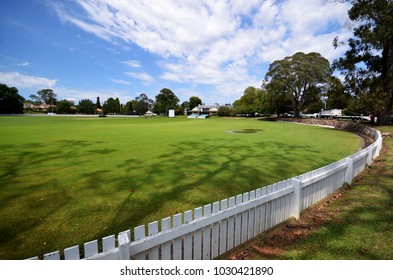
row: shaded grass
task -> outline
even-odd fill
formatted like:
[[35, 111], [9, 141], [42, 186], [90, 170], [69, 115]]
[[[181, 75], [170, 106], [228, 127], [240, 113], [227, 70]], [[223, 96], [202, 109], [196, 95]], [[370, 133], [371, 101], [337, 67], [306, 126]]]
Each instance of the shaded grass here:
[[[260, 259], [333, 260], [393, 260], [393, 138], [384, 138], [384, 145], [380, 156], [371, 167], [362, 172], [356, 179], [351, 186], [344, 187], [324, 201], [303, 213], [299, 221], [291, 221], [258, 238], [244, 248], [240, 249], [231, 255], [232, 258]], [[381, 131], [393, 134], [393, 126], [388, 127], [378, 127]]]
[[[343, 194], [340, 199], [333, 203], [329, 207], [330, 211], [338, 212], [336, 216], [328, 221], [326, 225], [306, 239], [287, 251], [283, 257], [291, 259], [353, 259], [358, 260], [365, 259], [378, 260], [393, 259], [393, 145], [393, 138], [385, 138], [383, 152], [379, 160], [375, 162], [372, 168], [363, 173]], [[381, 127], [379, 129], [393, 133], [393, 127]]]
[[[0, 259], [19, 259], [54, 251], [109, 235], [247, 191], [317, 168], [342, 158], [354, 152], [359, 148], [360, 140], [350, 133], [321, 128], [282, 123], [261, 122], [254, 120], [213, 118], [206, 120], [191, 120], [183, 118], [170, 119], [166, 118], [139, 119], [42, 117], [0, 117], [0, 146], [2, 154], [0, 165]], [[232, 134], [227, 131], [253, 131], [249, 133]]]

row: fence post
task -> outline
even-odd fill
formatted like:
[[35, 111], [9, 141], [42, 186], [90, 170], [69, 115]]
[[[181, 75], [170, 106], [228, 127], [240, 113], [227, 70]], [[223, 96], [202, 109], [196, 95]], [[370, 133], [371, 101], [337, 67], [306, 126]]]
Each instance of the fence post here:
[[292, 179], [292, 183], [294, 190], [291, 203], [291, 211], [290, 216], [294, 217], [295, 219], [299, 219], [300, 217], [300, 203], [301, 185], [301, 180], [296, 179]]
[[350, 185], [352, 184], [353, 176], [353, 159], [349, 157], [347, 159], [347, 169], [345, 175], [345, 182]]
[[382, 149], [383, 139], [380, 133], [381, 132], [378, 132], [379, 136], [378, 138], [377, 153], [376, 157], [379, 157], [381, 149]]
[[120, 233], [118, 237], [118, 252], [119, 256], [118, 259], [121, 260], [130, 260], [130, 250], [129, 246], [130, 240], [128, 234], [125, 232], [121, 233]]
[[383, 142], [382, 136], [380, 132], [381, 131], [377, 131], [375, 135], [376, 149], [375, 156], [374, 154], [374, 159], [379, 157], [381, 149], [382, 149], [382, 140]]
[[379, 157], [380, 149], [380, 139], [377, 139], [376, 147], [375, 151], [375, 155], [374, 153], [373, 157], [375, 159]]
[[367, 159], [367, 165], [370, 166], [372, 165], [373, 160], [373, 156], [371, 145], [368, 150]]

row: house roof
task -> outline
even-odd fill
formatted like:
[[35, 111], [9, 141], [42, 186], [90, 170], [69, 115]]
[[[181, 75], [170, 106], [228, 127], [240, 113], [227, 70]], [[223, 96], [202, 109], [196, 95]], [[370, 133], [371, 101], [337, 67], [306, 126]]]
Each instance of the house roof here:
[[56, 107], [56, 105], [45, 104], [41, 104], [39, 105], [35, 105], [34, 108], [37, 109], [47, 109], [51, 107]]
[[220, 107], [218, 104], [214, 104], [216, 105], [199, 105], [198, 107], [199, 109], [204, 108], [210, 108], [208, 109], [216, 108], [216, 109]]
[[216, 103], [217, 104], [211, 105], [200, 105], [196, 107], [193, 108], [192, 111], [197, 111], [205, 109], [213, 110], [214, 111], [219, 110], [217, 109], [221, 106], [220, 105]]

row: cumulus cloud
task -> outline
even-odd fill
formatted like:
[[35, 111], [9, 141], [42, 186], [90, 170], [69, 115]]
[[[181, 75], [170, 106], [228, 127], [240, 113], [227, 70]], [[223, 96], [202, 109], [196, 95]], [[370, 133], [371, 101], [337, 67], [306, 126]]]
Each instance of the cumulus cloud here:
[[148, 74], [147, 73], [127, 72], [125, 74], [130, 77], [140, 80], [147, 84], [151, 84], [154, 80], [154, 78]]
[[112, 82], [124, 85], [129, 85], [132, 84], [128, 81], [123, 80], [119, 79], [111, 79]]
[[0, 72], [0, 81], [5, 84], [9, 86], [27, 88], [53, 88], [56, 84], [57, 80], [54, 80], [42, 77], [32, 76], [21, 74], [18, 72]]
[[[343, 50], [336, 50], [331, 46], [335, 36], [339, 35], [344, 39], [350, 36], [351, 31], [345, 28], [349, 3], [339, 4], [323, 0], [279, 0], [221, 1], [187, 0], [169, 0], [151, 1], [135, 0], [130, 3], [120, 0], [75, 0], [76, 6], [72, 10], [59, 2], [53, 6], [61, 19], [74, 25], [105, 40], [115, 43], [123, 42], [137, 45], [149, 53], [161, 56], [162, 60], [160, 64], [162, 71], [159, 78], [180, 83], [212, 84], [218, 90], [228, 90], [228, 85], [235, 88], [260, 81], [263, 77], [257, 68], [265, 67], [275, 60], [291, 55], [299, 51], [308, 52], [318, 52], [331, 61], [339, 56]], [[158, 77], [153, 77], [147, 73], [127, 72], [128, 76], [141, 80], [149, 85]], [[131, 60], [122, 62], [132, 67], [140, 67], [140, 61]]]
[[100, 97], [101, 104], [111, 97], [114, 98], [119, 98], [120, 102], [123, 103], [127, 102], [135, 97], [130, 96], [126, 91], [121, 91], [113, 89], [88, 90], [74, 89], [72, 88], [58, 87], [54, 89], [54, 90], [57, 95], [62, 97], [63, 99], [72, 100], [77, 104], [80, 100], [84, 99], [88, 99], [96, 103], [96, 97]]

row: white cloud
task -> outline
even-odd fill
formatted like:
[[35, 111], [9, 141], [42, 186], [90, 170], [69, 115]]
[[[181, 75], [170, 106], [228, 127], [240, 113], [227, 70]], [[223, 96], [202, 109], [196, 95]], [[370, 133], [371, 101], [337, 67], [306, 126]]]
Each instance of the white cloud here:
[[[332, 46], [333, 37], [340, 35], [344, 39], [350, 35], [350, 31], [344, 28], [350, 3], [332, 3], [325, 0], [279, 0], [221, 1], [187, 0], [169, 0], [151, 1], [135, 0], [131, 3], [121, 0], [103, 0], [99, 1], [83, 0], [75, 0], [84, 13], [74, 11], [59, 4], [52, 4], [63, 21], [71, 23], [86, 31], [94, 34], [100, 38], [118, 44], [122, 42], [135, 44], [147, 52], [161, 56], [162, 60], [159, 65], [164, 69], [159, 78], [180, 83], [203, 84], [212, 85], [218, 94], [238, 96], [248, 85], [258, 84], [264, 77], [255, 77], [258, 68], [266, 68], [272, 62], [300, 51], [307, 52], [319, 52], [331, 61], [339, 56], [343, 50], [335, 50]], [[126, 75], [143, 81], [145, 85], [153, 82], [156, 78], [147, 73], [126, 72]], [[131, 67], [141, 67], [140, 61], [131, 60], [121, 62]]]
[[17, 64], [19, 66], [25, 67], [29, 66], [29, 62], [22, 62]]
[[128, 81], [115, 79], [111, 79], [112, 82], [124, 85], [129, 85], [132, 84]]
[[129, 92], [125, 91], [121, 91], [112, 89], [103, 89], [99, 90], [89, 89], [85, 90], [68, 88], [63, 87], [59, 87], [54, 89], [54, 91], [57, 95], [59, 99], [75, 100], [74, 101], [76, 105], [80, 100], [85, 99], [89, 99], [94, 102], [96, 102], [97, 97], [100, 97], [101, 104], [109, 98], [119, 98], [120, 102], [124, 104], [129, 101], [135, 98], [129, 95]]
[[147, 84], [151, 84], [154, 80], [154, 78], [148, 74], [146, 73], [128, 72], [125, 73], [125, 74], [130, 77], [140, 80]]
[[19, 72], [0, 72], [0, 81], [3, 83], [7, 84], [9, 86], [27, 88], [51, 88], [55, 87], [57, 80], [54, 80], [42, 77], [32, 76], [20, 74]]
[[114, 54], [120, 54], [121, 52], [115, 49], [111, 48], [107, 48], [108, 51]]
[[[8, 61], [11, 61], [13, 65], [14, 64], [18, 66], [25, 67], [26, 67], [30, 65], [30, 63], [24, 60], [18, 58], [2, 55], [0, 55], [0, 58], [2, 58]], [[5, 65], [4, 67], [6, 67]]]
[[120, 62], [134, 68], [138, 68], [141, 67], [141, 62], [137, 60], [126, 60], [128, 61], [124, 61]]
[[75, 105], [78, 103], [76, 98], [66, 98], [64, 99], [73, 103]]

